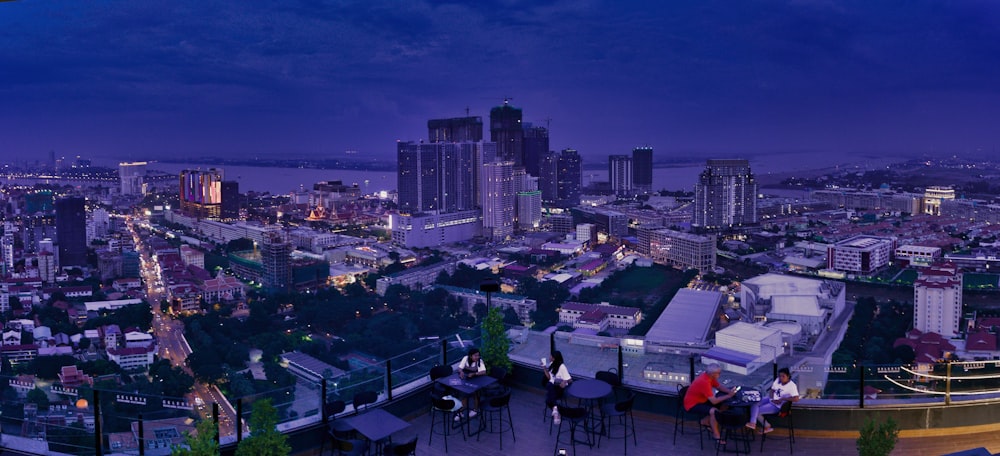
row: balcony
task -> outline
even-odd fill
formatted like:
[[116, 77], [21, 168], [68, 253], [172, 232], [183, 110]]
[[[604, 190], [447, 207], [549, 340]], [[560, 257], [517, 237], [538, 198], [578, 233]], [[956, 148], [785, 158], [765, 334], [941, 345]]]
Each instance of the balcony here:
[[[228, 397], [219, 404], [140, 393], [133, 388], [72, 388], [39, 380], [29, 382], [13, 377], [0, 378], [3, 449], [28, 454], [163, 454], [200, 420], [217, 420], [224, 452], [229, 453], [248, 432], [246, 425], [255, 400], [270, 397], [280, 413], [279, 430], [289, 435], [294, 454], [316, 454], [326, 435], [320, 404], [326, 399], [350, 401], [357, 391], [375, 391], [378, 395], [378, 405], [412, 424], [408, 432], [419, 436], [418, 454], [445, 454], [440, 435], [427, 445], [430, 424], [428, 394], [430, 368], [443, 362], [454, 365], [471, 345], [479, 345], [478, 328], [438, 341], [430, 341], [416, 350], [318, 382], [299, 378], [291, 387], [264, 390], [244, 397]], [[997, 433], [1000, 366], [994, 361], [911, 366], [814, 366], [794, 357], [780, 356], [777, 364], [791, 367], [804, 399], [795, 405], [796, 450], [802, 454], [857, 454], [853, 442], [864, 419], [892, 416], [902, 428], [898, 449], [907, 454], [941, 454], [982, 445], [1000, 452], [1000, 437]], [[614, 368], [623, 373], [624, 384], [639, 394], [635, 414], [639, 445], [628, 449], [630, 454], [686, 454], [700, 451], [697, 435], [678, 436], [677, 448], [671, 445], [676, 388], [705, 367], [690, 353], [648, 353], [615, 339], [577, 337], [563, 333], [547, 334], [517, 330], [510, 332], [515, 367], [509, 380], [513, 388], [512, 404], [517, 442], [504, 435], [504, 453], [498, 451], [498, 436], [487, 434], [465, 442], [457, 435], [449, 439], [450, 452], [545, 454], [555, 449], [555, 442], [543, 421], [540, 358], [548, 356], [553, 345], [563, 353], [575, 378], [595, 377], [596, 372]], [[768, 364], [745, 376], [724, 372], [723, 383], [764, 387], [773, 377], [774, 365]], [[577, 446], [579, 454], [620, 454], [621, 439], [593, 448]], [[768, 442], [765, 454], [787, 452], [787, 442]], [[344, 414], [352, 414], [350, 404]]]

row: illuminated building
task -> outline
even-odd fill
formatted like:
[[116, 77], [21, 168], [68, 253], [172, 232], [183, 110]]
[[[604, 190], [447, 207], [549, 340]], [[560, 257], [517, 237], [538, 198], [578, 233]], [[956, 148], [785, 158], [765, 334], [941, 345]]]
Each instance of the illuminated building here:
[[222, 170], [212, 168], [207, 170], [185, 170], [180, 173], [180, 196], [181, 212], [192, 217], [214, 219], [220, 218], [222, 202], [222, 185], [223, 175]]

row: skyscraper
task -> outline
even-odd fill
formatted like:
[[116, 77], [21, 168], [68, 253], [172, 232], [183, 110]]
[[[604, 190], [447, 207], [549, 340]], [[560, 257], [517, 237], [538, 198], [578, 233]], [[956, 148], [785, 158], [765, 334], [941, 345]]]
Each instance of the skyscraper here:
[[119, 164], [120, 191], [122, 195], [140, 195], [144, 194], [143, 190], [143, 186], [146, 173], [146, 168], [147, 162], [123, 162]]
[[539, 164], [539, 180], [538, 184], [543, 203], [550, 205], [555, 205], [558, 198], [558, 154], [553, 151], [547, 151], [542, 157]]
[[643, 193], [647, 193], [652, 191], [653, 153], [653, 148], [648, 146], [641, 146], [633, 149], [632, 156], [632, 175], [633, 189], [638, 192]]
[[750, 169], [748, 159], [709, 159], [695, 186], [694, 212], [692, 225], [703, 230], [717, 230], [749, 225], [757, 223], [757, 207], [756, 203], [757, 183]]
[[505, 239], [513, 234], [515, 213], [514, 208], [515, 198], [513, 176], [513, 161], [499, 161], [483, 164], [482, 181], [482, 188], [483, 235], [497, 241]]
[[200, 218], [218, 219], [221, 213], [223, 172], [219, 169], [212, 168], [207, 170], [185, 170], [180, 173], [180, 197], [181, 211], [188, 216]]
[[574, 149], [563, 149], [559, 155], [557, 161], [557, 206], [564, 208], [572, 207], [580, 204], [582, 173], [581, 158], [578, 152]]
[[491, 109], [490, 116], [490, 125], [491, 141], [497, 143], [499, 159], [513, 162], [515, 166], [524, 166], [524, 132], [522, 126], [522, 110], [509, 105], [509, 100], [505, 99], [503, 105]]
[[538, 178], [528, 175], [523, 177], [521, 187], [516, 194], [515, 206], [517, 211], [517, 222], [519, 230], [530, 230], [537, 229], [541, 223], [541, 212], [542, 202], [541, 193], [538, 189]]
[[947, 338], [956, 337], [960, 332], [960, 322], [962, 311], [963, 275], [954, 264], [936, 265], [921, 269], [917, 279], [914, 284], [914, 295], [913, 328], [924, 332], [935, 332]]
[[445, 142], [478, 142], [483, 140], [483, 125], [482, 118], [478, 116], [466, 117], [439, 119], [432, 119], [428, 120], [428, 141], [432, 143]]
[[58, 245], [58, 258], [60, 266], [87, 266], [86, 221], [85, 199], [81, 197], [68, 197], [56, 200], [56, 230]]
[[239, 185], [237, 181], [223, 181], [221, 184], [221, 198], [220, 217], [224, 220], [236, 220], [239, 216], [240, 202]]
[[397, 142], [397, 182], [399, 212], [406, 214], [412, 214], [424, 212], [451, 212], [471, 209], [479, 206], [476, 200], [476, 167], [477, 156], [487, 143], [431, 143]]
[[540, 177], [540, 167], [545, 155], [549, 150], [549, 133], [547, 128], [539, 126], [533, 126], [529, 123], [524, 123], [523, 151], [524, 161], [523, 165], [529, 175], [536, 177]]
[[632, 157], [625, 155], [609, 155], [609, 180], [612, 191], [615, 195], [629, 195], [633, 193], [632, 185], [633, 181], [633, 166]]
[[262, 275], [261, 281], [263, 288], [270, 292], [278, 292], [288, 290], [292, 283], [291, 260], [292, 244], [287, 241], [280, 232], [264, 232], [261, 247]]

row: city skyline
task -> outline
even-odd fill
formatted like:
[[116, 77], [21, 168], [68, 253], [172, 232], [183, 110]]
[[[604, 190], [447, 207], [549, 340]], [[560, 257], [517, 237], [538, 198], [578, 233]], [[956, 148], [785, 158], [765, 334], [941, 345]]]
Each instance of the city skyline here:
[[206, 5], [194, 2], [94, 5], [71, 2], [43, 3], [13, 2], [0, 5], [0, 29], [8, 46], [0, 56], [0, 95], [6, 100], [0, 118], [8, 127], [0, 156], [22, 159], [54, 151], [60, 155], [146, 159], [169, 156], [334, 156], [353, 149], [363, 156], [392, 160], [395, 140], [424, 140], [426, 119], [487, 115], [507, 97], [524, 113], [524, 122], [550, 126], [550, 150], [577, 149], [588, 163], [650, 144], [662, 160], [706, 153], [728, 156], [777, 152], [988, 156], [996, 147], [991, 122], [1000, 112], [995, 83], [1000, 67], [995, 57], [1000, 36], [1000, 7], [990, 3], [906, 4], [906, 15], [890, 5], [812, 2], [728, 4], [719, 3], [631, 5], [568, 2], [509, 4], [368, 3], [356, 5]]

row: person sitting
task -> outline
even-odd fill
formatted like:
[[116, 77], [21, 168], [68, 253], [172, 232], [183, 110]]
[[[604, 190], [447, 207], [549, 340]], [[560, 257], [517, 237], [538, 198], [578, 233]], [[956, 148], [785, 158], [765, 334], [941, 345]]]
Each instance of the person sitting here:
[[750, 420], [745, 427], [755, 430], [758, 422], [763, 425], [762, 433], [771, 433], [773, 429], [763, 416], [778, 413], [785, 402], [797, 402], [799, 399], [799, 393], [796, 384], [791, 381], [790, 372], [788, 368], [781, 368], [778, 372], [778, 378], [775, 379], [768, 391], [768, 397], [762, 398], [761, 401], [751, 406]]
[[551, 352], [551, 363], [543, 371], [547, 380], [546, 387], [546, 407], [555, 410], [557, 400], [563, 396], [565, 390], [573, 380], [564, 362], [563, 355], [558, 351]]
[[[458, 368], [459, 376], [463, 379], [478, 377], [486, 374], [486, 369], [485, 364], [481, 359], [481, 351], [477, 348], [470, 348], [466, 356], [460, 362]], [[469, 418], [475, 417], [478, 413], [476, 409], [469, 409]], [[463, 406], [468, 406], [467, 398], [462, 399]], [[476, 397], [476, 408], [478, 408], [478, 394]], [[461, 416], [455, 416], [457, 422]]]
[[[719, 445], [725, 445], [726, 441], [722, 441], [716, 414], [718, 410], [718, 406], [735, 395], [736, 391], [721, 384], [718, 380], [721, 374], [721, 367], [714, 363], [707, 366], [706, 370], [691, 383], [683, 400], [684, 410], [695, 414], [704, 415], [699, 424], [709, 427], [713, 437]], [[714, 389], [721, 391], [724, 395], [716, 396]]]

